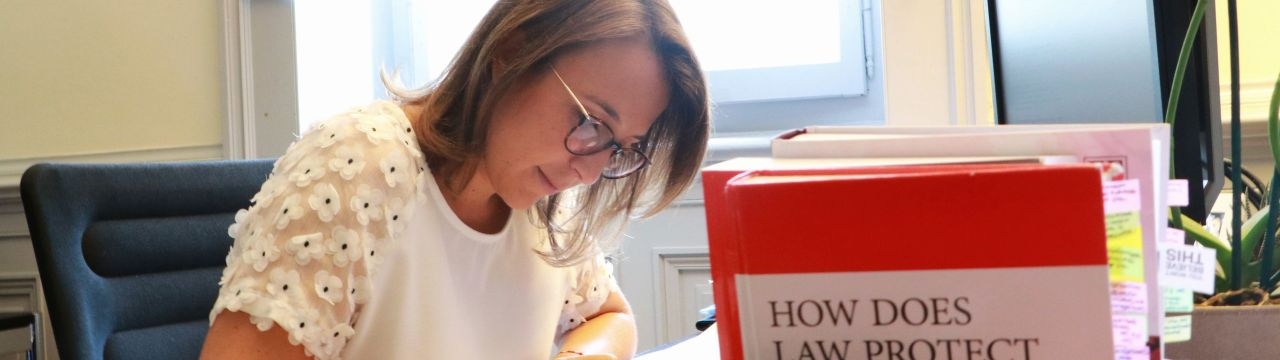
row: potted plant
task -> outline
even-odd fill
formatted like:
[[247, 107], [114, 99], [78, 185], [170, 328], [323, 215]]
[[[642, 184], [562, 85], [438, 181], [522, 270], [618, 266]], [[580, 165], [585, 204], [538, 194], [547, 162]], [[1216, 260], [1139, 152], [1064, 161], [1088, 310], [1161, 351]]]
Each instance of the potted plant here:
[[[1276, 166], [1269, 185], [1259, 196], [1258, 210], [1231, 233], [1230, 241], [1219, 238], [1185, 215], [1171, 216], [1171, 226], [1185, 230], [1188, 242], [1216, 249], [1218, 266], [1215, 295], [1197, 298], [1197, 305], [1192, 313], [1191, 341], [1166, 344], [1167, 359], [1259, 359], [1280, 357], [1280, 305], [1280, 297], [1280, 270], [1280, 253], [1276, 252], [1276, 218], [1280, 210], [1280, 193], [1276, 189], [1280, 166]], [[1166, 119], [1171, 125], [1186, 61], [1207, 0], [1199, 0], [1197, 4], [1177, 67]], [[1278, 78], [1270, 99], [1268, 118], [1268, 135], [1273, 161], [1280, 165], [1280, 129], [1277, 112], [1280, 108], [1280, 78]], [[1240, 163], [1232, 164], [1233, 221], [1242, 221], [1240, 190], [1243, 186]], [[1233, 119], [1232, 153], [1234, 159], [1239, 159], [1240, 144], [1239, 119]]]

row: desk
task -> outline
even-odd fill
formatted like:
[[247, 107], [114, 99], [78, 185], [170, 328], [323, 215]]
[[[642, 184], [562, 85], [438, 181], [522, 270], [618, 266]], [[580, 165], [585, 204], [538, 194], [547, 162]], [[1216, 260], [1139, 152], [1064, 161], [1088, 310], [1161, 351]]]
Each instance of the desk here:
[[35, 317], [32, 313], [0, 313], [0, 359], [34, 359]]
[[655, 351], [647, 352], [636, 357], [636, 360], [665, 360], [712, 359], [720, 359], [717, 326], [713, 324], [701, 333]]

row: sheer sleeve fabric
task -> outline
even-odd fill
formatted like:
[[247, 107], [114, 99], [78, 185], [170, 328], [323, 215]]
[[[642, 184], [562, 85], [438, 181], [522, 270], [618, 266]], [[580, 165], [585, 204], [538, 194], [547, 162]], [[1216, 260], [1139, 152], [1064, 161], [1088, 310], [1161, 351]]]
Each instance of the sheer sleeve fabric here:
[[598, 314], [611, 293], [619, 290], [613, 275], [613, 266], [603, 255], [598, 255], [570, 269], [570, 289], [565, 296], [559, 322], [556, 331], [557, 344], [562, 342], [565, 334], [581, 325], [586, 321]]
[[319, 123], [292, 145], [278, 161], [249, 208], [240, 210], [228, 232], [235, 240], [226, 258], [226, 267], [219, 282], [220, 292], [210, 315], [211, 323], [221, 311], [245, 312], [262, 332], [278, 325], [288, 332], [290, 344], [303, 346], [307, 353], [319, 359], [336, 359], [349, 338], [356, 335], [352, 325], [371, 291], [369, 278], [377, 272], [381, 251], [401, 233], [425, 177], [413, 130], [396, 104], [385, 102], [354, 110]]

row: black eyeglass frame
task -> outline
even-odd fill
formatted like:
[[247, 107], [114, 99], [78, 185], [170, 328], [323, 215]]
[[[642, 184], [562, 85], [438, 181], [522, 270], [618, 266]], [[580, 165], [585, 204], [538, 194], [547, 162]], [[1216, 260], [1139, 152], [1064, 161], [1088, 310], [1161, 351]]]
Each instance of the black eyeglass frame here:
[[[610, 156], [605, 168], [601, 173], [601, 177], [612, 180], [624, 178], [635, 173], [649, 165], [650, 160], [644, 152], [634, 147], [624, 147], [613, 138], [614, 133], [609, 125], [591, 115], [573, 91], [553, 66], [552, 71], [578, 107], [582, 116], [578, 124], [571, 129], [564, 139], [564, 148], [570, 153], [576, 156], [590, 156], [612, 148], [613, 152]], [[601, 126], [609, 135], [609, 141], [599, 148], [584, 152], [575, 151], [570, 144], [571, 139], [575, 133], [589, 126], [598, 132]], [[620, 163], [626, 161], [617, 159], [623, 159], [628, 153], [638, 155], [639, 164], [628, 170], [623, 170], [619, 173], [610, 173], [611, 164]]]

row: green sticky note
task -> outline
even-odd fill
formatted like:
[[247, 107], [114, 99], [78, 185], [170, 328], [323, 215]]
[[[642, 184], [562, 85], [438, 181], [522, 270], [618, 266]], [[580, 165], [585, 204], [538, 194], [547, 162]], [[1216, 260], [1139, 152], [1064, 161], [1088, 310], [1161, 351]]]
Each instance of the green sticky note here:
[[1189, 341], [1191, 338], [1191, 333], [1192, 315], [1181, 315], [1179, 316], [1172, 316], [1164, 318], [1163, 335], [1163, 341], [1166, 343], [1172, 343]]
[[1144, 282], [1143, 252], [1140, 246], [1135, 249], [1131, 244], [1118, 243], [1108, 243], [1108, 260], [1110, 281], [1115, 282], [1127, 281], [1136, 282]]
[[1163, 299], [1164, 309], [1166, 313], [1189, 313], [1193, 311], [1193, 297], [1192, 290], [1183, 288], [1162, 288], [1163, 292]]
[[1108, 239], [1124, 236], [1130, 233], [1141, 229], [1139, 212], [1124, 212], [1120, 213], [1109, 214], [1105, 216], [1106, 232]]

